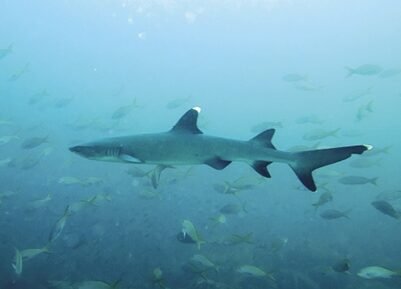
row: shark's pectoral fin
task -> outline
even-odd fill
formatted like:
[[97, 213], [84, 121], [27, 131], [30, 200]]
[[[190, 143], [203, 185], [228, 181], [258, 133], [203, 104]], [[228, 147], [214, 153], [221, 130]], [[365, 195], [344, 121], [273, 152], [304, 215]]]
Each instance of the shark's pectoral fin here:
[[262, 176], [267, 178], [271, 178], [271, 176], [267, 168], [268, 165], [272, 163], [273, 162], [261, 161], [255, 161], [254, 163], [253, 161], [252, 167], [254, 170]]
[[119, 158], [125, 162], [134, 163], [143, 163], [143, 161], [132, 156], [127, 154], [121, 154], [117, 157]]
[[157, 189], [158, 186], [160, 181], [160, 177], [163, 170], [167, 168], [174, 168], [171, 166], [162, 165], [158, 165], [151, 171], [150, 172], [150, 177], [151, 183], [154, 189]]
[[205, 164], [215, 169], [220, 170], [221, 170], [228, 166], [231, 162], [231, 161], [224, 160], [218, 157], [217, 157], [210, 159], [205, 162]]

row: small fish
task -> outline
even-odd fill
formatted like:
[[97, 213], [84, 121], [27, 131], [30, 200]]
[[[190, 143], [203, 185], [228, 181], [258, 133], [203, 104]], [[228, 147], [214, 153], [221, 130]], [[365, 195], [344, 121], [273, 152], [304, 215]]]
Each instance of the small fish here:
[[240, 213], [247, 212], [247, 211], [242, 203], [241, 205], [236, 203], [229, 203], [220, 208], [219, 212], [226, 215], [239, 215]]
[[349, 259], [345, 258], [333, 264], [331, 267], [332, 270], [339, 273], [348, 273], [350, 269], [350, 263]]
[[65, 210], [64, 214], [55, 224], [52, 228], [48, 239], [49, 243], [51, 243], [55, 241], [60, 236], [64, 229], [67, 219], [70, 214], [70, 209], [68, 205]]
[[318, 117], [319, 116], [313, 115], [306, 115], [308, 116], [303, 116], [296, 119], [296, 123], [299, 124], [317, 124], [319, 125], [325, 122]]
[[227, 220], [225, 215], [223, 214], [221, 214], [216, 217], [211, 217], [210, 220], [213, 220], [211, 221], [215, 222], [215, 224], [226, 224]]
[[21, 148], [26, 149], [32, 149], [37, 147], [44, 143], [48, 142], [48, 136], [44, 136], [46, 137], [32, 137], [24, 140], [21, 145]]
[[98, 185], [103, 183], [103, 179], [96, 177], [87, 177], [82, 179], [81, 178], [80, 184], [83, 186], [87, 186]]
[[8, 135], [0, 137], [0, 145], [4, 145], [12, 141], [12, 140], [19, 139], [19, 137], [15, 135]]
[[59, 178], [58, 183], [61, 184], [66, 185], [70, 185], [81, 184], [81, 180], [79, 178], [70, 176], [67, 176]]
[[354, 75], [367, 76], [375, 75], [379, 74], [383, 70], [380, 66], [372, 64], [364, 64], [354, 68], [349, 67], [345, 67], [345, 68], [348, 72], [347, 76], [345, 77], [349, 77]]
[[343, 98], [343, 102], [352, 102], [361, 98], [371, 93], [372, 87], [368, 87], [370, 88], [354, 91], [352, 92]]
[[326, 138], [330, 136], [337, 136], [337, 132], [341, 129], [339, 128], [333, 130], [317, 129], [313, 130], [303, 136], [303, 139], [309, 141], [313, 141], [320, 140]]
[[282, 128], [283, 126], [282, 122], [276, 122], [264, 121], [266, 122], [262, 122], [251, 127], [251, 132], [255, 133], [259, 133], [266, 130], [270, 128]]
[[249, 244], [253, 244], [252, 238], [253, 232], [245, 234], [244, 235], [236, 234], [231, 235], [227, 243], [229, 245]]
[[379, 77], [382, 78], [391, 78], [397, 76], [401, 74], [401, 69], [397, 69], [393, 68], [394, 69], [387, 69], [385, 70], [381, 73], [380, 73]]
[[0, 162], [0, 167], [9, 165], [9, 163], [13, 160], [10, 158], [4, 158], [6, 159], [1, 159]]
[[401, 199], [401, 190], [391, 190], [387, 191], [384, 191], [380, 193], [376, 196], [376, 200], [381, 200], [392, 201], [396, 201]]
[[350, 212], [349, 210], [345, 211], [339, 211], [335, 209], [328, 209], [320, 213], [321, 218], [325, 219], [330, 220], [338, 219], [343, 217], [349, 219], [348, 214]]
[[54, 106], [57, 108], [63, 108], [70, 104], [74, 99], [75, 98], [71, 96], [69, 97], [61, 98], [55, 101]]
[[369, 103], [361, 105], [358, 109], [356, 116], [356, 118], [359, 122], [360, 121], [368, 117], [368, 115], [372, 113], [373, 111], [372, 104], [373, 106], [373, 101], [370, 101]]
[[46, 247], [35, 249], [26, 249], [21, 251], [20, 253], [24, 261], [26, 261], [35, 257], [43, 253], [48, 253], [50, 252], [48, 246], [44, 246]]
[[203, 244], [206, 242], [202, 240], [198, 232], [192, 222], [188, 220], [184, 220], [182, 224], [182, 231], [185, 236], [187, 234], [191, 237], [192, 241], [193, 239], [196, 243], [199, 250], [202, 243]]
[[34, 94], [29, 98], [28, 103], [30, 105], [34, 105], [42, 101], [45, 97], [49, 96], [48, 90], [44, 89], [43, 90], [38, 92]]
[[44, 198], [35, 200], [31, 202], [30, 201], [30, 206], [36, 209], [44, 206], [50, 201], [52, 200], [52, 196], [50, 193]]
[[[206, 257], [202, 255], [198, 254], [194, 254], [196, 255], [193, 255], [190, 261], [193, 265], [194, 265], [199, 269], [204, 269], [202, 268], [208, 269], [213, 269], [217, 271], [218, 271], [218, 269], [216, 265]], [[199, 268], [200, 266], [201, 268]]]
[[139, 107], [137, 103], [137, 99], [135, 97], [131, 104], [119, 107], [119, 108], [114, 111], [111, 117], [111, 118], [115, 120], [119, 120], [125, 117], [134, 110], [134, 109]]
[[152, 273], [153, 277], [153, 282], [161, 288], [165, 288], [167, 289], [164, 283], [163, 273], [162, 270], [158, 267], [154, 269]]
[[338, 181], [343, 184], [348, 185], [361, 185], [371, 183], [369, 184], [377, 185], [377, 177], [372, 178], [368, 178], [361, 176], [347, 176], [340, 178]]
[[276, 253], [282, 249], [288, 242], [288, 238], [284, 238], [280, 237], [282, 238], [277, 238], [273, 240], [270, 247], [271, 247], [271, 251], [272, 253]]
[[333, 200], [333, 196], [331, 192], [327, 191], [323, 193], [319, 196], [319, 198], [317, 202], [312, 204], [316, 209], [324, 205]]
[[14, 259], [15, 263], [11, 265], [14, 269], [16, 274], [19, 276], [22, 274], [23, 266], [23, 258], [20, 251], [16, 248], [15, 251], [16, 251]]
[[97, 196], [95, 196], [85, 200], [81, 200], [73, 203], [68, 206], [68, 213], [66, 214], [70, 215], [74, 214], [91, 205], [95, 205], [96, 197]]
[[401, 212], [396, 210], [389, 202], [382, 200], [376, 200], [378, 201], [374, 201], [371, 203], [373, 207], [374, 207], [379, 211], [384, 214], [396, 219], [400, 219], [401, 217]]
[[17, 161], [17, 165], [20, 169], [27, 170], [31, 169], [37, 166], [42, 158], [44, 156], [40, 155], [31, 155], [21, 160]]
[[295, 88], [302, 91], [311, 92], [320, 90], [324, 87], [321, 85], [313, 84], [305, 82], [301, 82], [303, 83], [297, 83], [295, 86]]
[[243, 265], [237, 269], [237, 272], [243, 274], [249, 275], [253, 277], [267, 277], [275, 281], [275, 280], [274, 276], [270, 273], [268, 273], [258, 267], [251, 265]]
[[13, 49], [13, 44], [11, 44], [6, 48], [0, 48], [0, 60], [4, 58], [10, 54], [12, 53]]
[[302, 75], [294, 73], [289, 73], [291, 74], [287, 74], [282, 77], [282, 80], [286, 82], [296, 82], [305, 81], [307, 80], [307, 76], [306, 75]]
[[367, 279], [372, 279], [383, 278], [387, 279], [396, 276], [401, 276], [401, 272], [394, 271], [383, 267], [377, 266], [371, 266], [363, 268], [356, 274], [360, 277]]
[[28, 62], [22, 69], [16, 72], [10, 76], [9, 81], [13, 81], [13, 82], [18, 80], [19, 79], [26, 73], [29, 71], [30, 64]]

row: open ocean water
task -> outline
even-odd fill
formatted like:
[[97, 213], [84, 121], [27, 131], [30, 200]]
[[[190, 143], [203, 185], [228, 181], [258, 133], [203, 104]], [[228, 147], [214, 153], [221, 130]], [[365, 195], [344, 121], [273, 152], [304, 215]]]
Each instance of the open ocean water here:
[[[401, 161], [401, 2], [393, 0], [220, 0], [83, 0], [0, 0], [0, 289], [142, 289], [153, 288], [186, 289], [401, 289], [401, 190], [399, 165]], [[104, 151], [105, 156], [127, 162], [104, 162], [86, 159], [69, 150], [73, 146], [104, 138], [169, 131], [188, 110], [199, 105], [202, 109], [197, 123], [203, 134], [245, 141], [268, 129], [276, 129], [272, 142], [278, 150], [293, 152], [343, 146], [370, 144], [374, 149], [313, 172], [318, 189], [315, 193], [305, 188], [288, 165], [276, 161], [267, 167], [272, 178], [264, 178], [251, 167], [248, 160], [226, 164], [223, 155], [233, 148], [222, 146], [208, 165], [174, 164], [163, 169], [153, 164], [131, 164], [141, 159], [114, 148]], [[142, 146], [152, 159], [174, 150], [178, 156], [195, 154], [193, 143], [183, 146]], [[205, 143], [205, 151], [212, 153], [218, 149], [215, 143]]]

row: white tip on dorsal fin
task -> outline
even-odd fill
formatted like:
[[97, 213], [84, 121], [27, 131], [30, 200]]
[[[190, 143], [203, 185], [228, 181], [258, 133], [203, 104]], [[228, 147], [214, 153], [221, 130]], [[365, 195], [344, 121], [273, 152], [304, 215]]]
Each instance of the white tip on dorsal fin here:
[[368, 144], [364, 144], [364, 146], [365, 146], [367, 150], [372, 150], [373, 148], [373, 146]]
[[193, 107], [192, 109], [198, 112], [199, 114], [201, 112], [201, 108], [197, 106]]

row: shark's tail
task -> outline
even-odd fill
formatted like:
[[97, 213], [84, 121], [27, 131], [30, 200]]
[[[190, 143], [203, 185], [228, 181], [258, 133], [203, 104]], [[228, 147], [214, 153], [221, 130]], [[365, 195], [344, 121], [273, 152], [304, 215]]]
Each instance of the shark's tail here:
[[353, 154], [362, 154], [363, 152], [372, 148], [372, 146], [368, 145], [354, 145], [356, 146], [339, 147], [327, 149], [321, 149], [308, 151], [298, 152], [294, 153], [295, 164], [289, 164], [299, 179], [308, 189], [312, 191], [316, 191], [316, 187], [315, 183], [313, 179], [312, 172], [316, 169], [344, 160], [348, 158]]
[[[362, 154], [365, 150], [369, 150], [373, 147], [369, 145], [354, 145], [356, 146], [339, 147], [327, 149], [321, 149], [297, 152], [291, 153], [293, 161], [289, 164], [301, 182], [311, 191], [316, 191], [316, 186], [312, 174], [314, 170], [343, 160], [348, 158], [353, 154]], [[259, 134], [250, 140], [250, 142], [256, 142], [268, 148], [275, 149], [271, 141], [275, 131], [274, 129], [269, 129]], [[252, 166], [256, 172], [265, 177], [269, 178], [270, 174], [267, 169], [267, 166], [272, 162], [266, 161], [254, 161]]]

